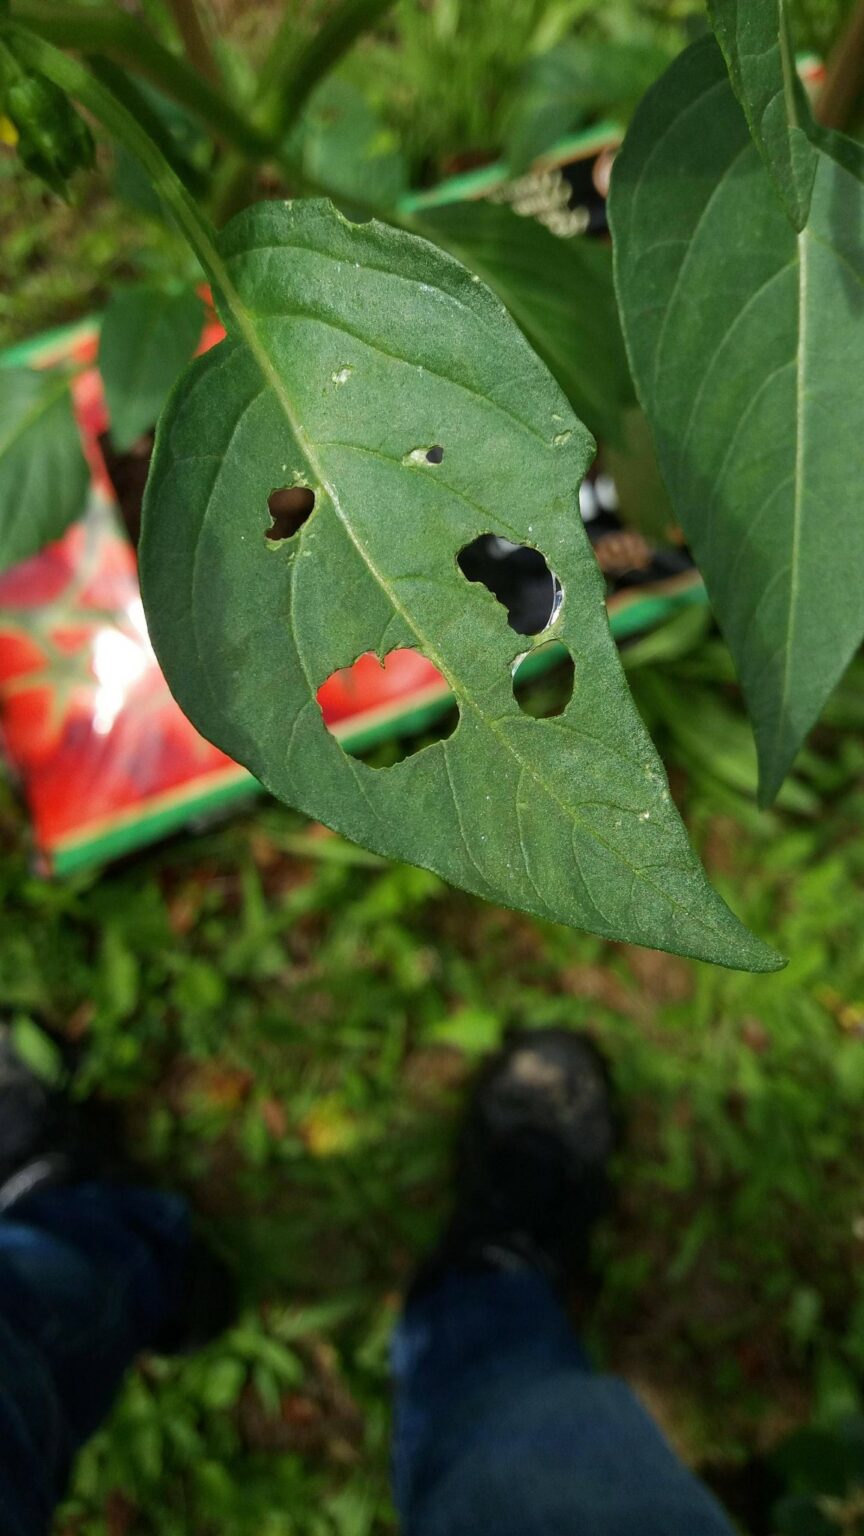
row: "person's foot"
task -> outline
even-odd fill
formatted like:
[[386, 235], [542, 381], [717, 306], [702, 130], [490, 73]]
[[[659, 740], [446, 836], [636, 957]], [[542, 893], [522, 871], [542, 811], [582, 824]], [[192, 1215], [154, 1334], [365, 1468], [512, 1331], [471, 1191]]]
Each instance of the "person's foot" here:
[[[0, 1025], [0, 1219], [11, 1215], [28, 1198], [47, 1188], [94, 1180], [114, 1184], [142, 1186], [147, 1178], [122, 1152], [118, 1125], [110, 1106], [74, 1102], [62, 1088], [47, 1083], [17, 1055], [8, 1029]], [[159, 1353], [185, 1354], [203, 1346], [233, 1323], [238, 1309], [233, 1279], [223, 1262], [196, 1233], [192, 1235], [184, 1269], [182, 1298], [176, 1314], [159, 1345]]]
[[475, 1082], [457, 1144], [454, 1209], [440, 1244], [420, 1272], [415, 1288], [425, 1289], [445, 1268], [531, 1265], [544, 1271], [559, 1288], [567, 1291], [585, 1281], [589, 1272], [590, 1239], [597, 1220], [611, 1208], [610, 1162], [619, 1134], [607, 1065], [589, 1037], [561, 1028], [511, 1030], [502, 1049], [484, 1064]]

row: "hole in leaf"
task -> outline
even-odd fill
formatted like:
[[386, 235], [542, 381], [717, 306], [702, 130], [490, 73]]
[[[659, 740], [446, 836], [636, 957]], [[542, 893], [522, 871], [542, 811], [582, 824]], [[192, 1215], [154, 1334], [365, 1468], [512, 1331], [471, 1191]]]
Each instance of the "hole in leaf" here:
[[363, 758], [370, 767], [389, 768], [453, 733], [459, 722], [459, 711], [444, 679], [430, 661], [417, 651], [401, 647], [386, 654], [382, 663], [373, 652], [364, 653], [349, 667], [335, 671], [318, 690], [317, 699], [325, 726], [348, 754]]
[[416, 447], [404, 455], [402, 462], [407, 465], [438, 465], [442, 463], [444, 458], [444, 447], [438, 443], [428, 446]]
[[516, 700], [523, 713], [535, 719], [553, 718], [563, 713], [572, 697], [575, 671], [572, 657], [559, 641], [549, 641], [516, 659], [513, 668], [513, 689]]
[[503, 539], [493, 534], [483, 534], [462, 549], [457, 556], [458, 566], [469, 581], [483, 584], [507, 610], [510, 627], [519, 634], [537, 634], [549, 627], [560, 611], [563, 600], [561, 583], [538, 550]]
[[281, 487], [272, 491], [268, 498], [268, 507], [273, 523], [266, 533], [267, 539], [276, 542], [293, 537], [308, 519], [315, 506], [315, 493], [308, 487], [304, 486]]

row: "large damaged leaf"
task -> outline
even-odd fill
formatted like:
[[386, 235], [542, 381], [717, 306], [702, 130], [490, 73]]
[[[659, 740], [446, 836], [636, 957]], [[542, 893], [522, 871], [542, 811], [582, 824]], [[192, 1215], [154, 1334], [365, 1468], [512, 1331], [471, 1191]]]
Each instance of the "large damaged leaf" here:
[[[630, 698], [606, 620], [602, 582], [579, 516], [578, 490], [595, 445], [497, 298], [459, 263], [419, 238], [378, 224], [350, 225], [326, 203], [262, 204], [235, 219], [220, 236], [227, 339], [188, 370], [160, 422], [146, 505], [141, 574], [150, 633], [173, 691], [195, 724], [283, 799], [377, 852], [426, 866], [483, 897], [612, 936], [754, 970], [775, 968], [780, 958], [744, 929], [706, 882], [669, 796], [665, 775]], [[347, 755], [324, 725], [316, 694], [333, 673], [371, 651], [383, 659], [399, 649], [420, 652], [445, 675], [460, 713], [454, 734], [385, 769]], [[537, 636], [513, 632], [504, 606], [457, 563], [461, 550], [489, 532], [540, 551], [559, 582], [561, 600]], [[519, 655], [553, 636], [565, 644], [576, 666], [570, 705], [555, 719], [530, 719], [514, 697], [512, 668]], [[297, 491], [309, 514], [301, 526], [269, 528], [268, 497], [280, 488]]]
[[756, 734], [762, 803], [773, 799], [797, 751], [864, 634], [864, 528], [860, 489], [864, 458], [864, 155], [857, 144], [816, 127], [796, 82], [791, 80], [777, 6], [739, 6], [717, 0], [713, 8], [747, 117], [732, 90], [720, 49], [711, 38], [693, 45], [678, 59], [641, 105], [615, 166], [610, 204], [620, 309], [637, 391], [650, 421], [667, 489], [705, 579], [714, 608], [735, 660]]

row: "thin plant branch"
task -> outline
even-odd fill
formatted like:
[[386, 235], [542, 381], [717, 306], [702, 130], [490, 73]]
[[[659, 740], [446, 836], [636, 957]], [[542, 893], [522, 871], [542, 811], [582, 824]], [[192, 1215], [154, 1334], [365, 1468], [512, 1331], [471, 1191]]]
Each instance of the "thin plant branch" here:
[[864, 0], [858, 0], [848, 21], [827, 62], [825, 82], [815, 104], [815, 116], [823, 126], [842, 131], [848, 130], [864, 99]]
[[202, 24], [196, 0], [167, 0], [189, 62], [198, 74], [214, 86], [222, 85], [221, 74], [208, 38]]

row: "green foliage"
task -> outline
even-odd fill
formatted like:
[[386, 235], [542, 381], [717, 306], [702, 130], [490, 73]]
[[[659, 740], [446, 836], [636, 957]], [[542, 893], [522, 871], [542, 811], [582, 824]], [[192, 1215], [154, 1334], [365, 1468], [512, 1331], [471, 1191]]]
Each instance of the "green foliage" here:
[[107, 301], [113, 281], [135, 275], [174, 277], [184, 270], [185, 253], [175, 234], [108, 196], [108, 178], [98, 169], [76, 187], [76, 200], [72, 205], [50, 195], [44, 185], [27, 173], [15, 155], [0, 155], [0, 344], [6, 346], [32, 337], [50, 326], [78, 319], [100, 308]]
[[787, 11], [793, 34], [799, 47], [810, 50], [820, 57], [827, 58], [839, 38], [851, 12], [855, 0], [788, 0]]
[[[769, 948], [750, 938], [711, 891], [689, 852], [658, 761], [629, 701], [605, 618], [601, 583], [582, 528], [576, 492], [589, 460], [590, 439], [497, 300], [469, 272], [425, 243], [382, 226], [350, 226], [325, 204], [258, 207], [234, 221], [221, 236], [228, 340], [194, 366], [161, 422], [145, 506], [141, 572], [153, 643], [173, 690], [192, 720], [280, 796], [377, 851], [413, 860], [480, 894], [601, 932], [758, 970], [781, 963]], [[331, 673], [372, 649], [381, 657], [403, 646], [420, 651], [448, 678], [462, 717], [456, 734], [385, 772], [347, 757], [323, 725], [314, 694]], [[578, 660], [581, 676], [568, 709], [556, 720], [530, 722], [512, 695], [512, 663], [530, 643], [510, 630], [501, 604], [468, 586], [455, 558], [474, 538], [490, 531], [540, 547], [561, 581], [564, 597], [553, 628]], [[267, 493], [276, 486], [300, 484], [315, 491], [316, 511], [297, 534], [274, 545], [265, 535]]]
[[408, 188], [407, 165], [395, 135], [372, 109], [362, 92], [348, 79], [334, 76], [324, 82], [315, 93], [290, 142], [304, 175], [344, 198], [349, 208], [354, 202], [382, 209], [393, 208]]
[[521, 173], [568, 132], [599, 113], [611, 113], [617, 121], [627, 121], [644, 93], [670, 62], [670, 53], [656, 44], [629, 40], [590, 41], [580, 38], [567, 38], [556, 47], [529, 60], [509, 120], [505, 151], [511, 173]]
[[[592, 1337], [602, 1363], [638, 1378], [695, 1465], [733, 1467], [811, 1416], [822, 1426], [864, 1381], [860, 1166], [864, 1157], [864, 961], [860, 947], [862, 672], [858, 662], [792, 782], [811, 793], [810, 808], [756, 812], [754, 764], [731, 771], [727, 742], [746, 723], [729, 684], [730, 658], [715, 639], [685, 645], [677, 630], [652, 636], [653, 660], [632, 647], [630, 680], [656, 731], [692, 835], [720, 887], [793, 960], [780, 976], [755, 978], [630, 949], [485, 905], [417, 869], [382, 863], [273, 804], [218, 832], [174, 843], [106, 876], [49, 887], [27, 875], [22, 816], [0, 796], [0, 1008], [76, 1046], [76, 1092], [120, 1101], [131, 1151], [166, 1185], [187, 1189], [237, 1274], [245, 1304], [241, 1323], [199, 1360], [145, 1363], [109, 1425], [83, 1457], [59, 1532], [105, 1536], [125, 1499], [135, 1536], [208, 1536], [214, 1524], [239, 1536], [281, 1535], [332, 1536], [346, 1497], [360, 1502], [370, 1534], [392, 1531], [387, 1490], [388, 1336], [410, 1267], [434, 1238], [443, 1203], [458, 1090], [470, 1063], [512, 1022], [589, 1027], [611, 1058], [628, 1132], [620, 1164], [621, 1212], [602, 1243], [604, 1290]], [[650, 683], [666, 689], [652, 714]]]
[[864, 363], [860, 297], [864, 258], [857, 233], [862, 192], [862, 153], [851, 141], [817, 132], [793, 83], [784, 97], [783, 55], [774, 25], [773, 47], [754, 63], [751, 50], [766, 40], [744, 29], [730, 56], [772, 174], [758, 158], [715, 42], [707, 39], [688, 49], [644, 100], [616, 165], [611, 201], [619, 302], [638, 391], [651, 425], [671, 502], [693, 548], [741, 677], [757, 739], [763, 801], [774, 797], [800, 745], [862, 638], [860, 577], [864, 556], [854, 466], [860, 462], [860, 427], [850, 402], [849, 381]]
[[774, 1523], [779, 1536], [842, 1536], [846, 1532], [857, 1533], [864, 1518], [864, 1418], [855, 1416], [841, 1420], [829, 1428], [810, 1428], [797, 1433], [783, 1446], [774, 1459], [774, 1467], [787, 1486], [774, 1511]]
[[[509, 524], [523, 539], [542, 538], [564, 587], [562, 631], [591, 612], [574, 484], [587, 467], [585, 440], [483, 296], [404, 237], [334, 226], [317, 255], [345, 276], [330, 289], [319, 270], [303, 275], [304, 229], [326, 221], [314, 205], [288, 215], [258, 214], [261, 227], [283, 223], [271, 247], [220, 253], [169, 125], [111, 57], [90, 73], [40, 35], [40, 12], [25, 11], [25, 26], [5, 23], [6, 78], [44, 78], [77, 98], [137, 157], [219, 295], [234, 343], [198, 371], [174, 407], [176, 429], [207, 441], [216, 475], [197, 469], [197, 491], [164, 432], [145, 522], [145, 602], [172, 685], [200, 725], [290, 799], [379, 849], [417, 858], [475, 889], [596, 929], [737, 965], [767, 965], [767, 953], [736, 936], [684, 853], [674, 815], [657, 816], [665, 794], [612, 667], [594, 667], [558, 722], [527, 722], [509, 690], [500, 624], [474, 625], [454, 555], [490, 521], [504, 528], [503, 488], [538, 523]], [[847, 401], [847, 370], [856, 345], [849, 286], [859, 156], [853, 144], [813, 127], [778, 5], [741, 12], [731, 0], [716, 0], [711, 13], [765, 169], [760, 170], [714, 43], [695, 45], [643, 104], [615, 177], [616, 272], [633, 365], [672, 503], [701, 561], [750, 701], [765, 797], [769, 801], [862, 634], [854, 569], [860, 551], [845, 456], [856, 447], [856, 418], [840, 433], [826, 425]], [[225, 127], [245, 154], [268, 154], [357, 207], [397, 204], [407, 180], [404, 157], [355, 83], [331, 71], [363, 28], [384, 14], [384, 0], [345, 0], [298, 46], [286, 17], [264, 66], [248, 118], [239, 100], [220, 115], [206, 40], [194, 41], [202, 74], [190, 74], [144, 27], [95, 17], [95, 41], [120, 51], [127, 72], [136, 48], [191, 113]], [[603, 258], [520, 224], [507, 209], [441, 213], [426, 225], [491, 281], [577, 406], [623, 456], [653, 467], [620, 423], [631, 396]], [[524, 0], [510, 18], [530, 59], [509, 146], [519, 164], [576, 115], [629, 106], [670, 46], [656, 22], [621, 41], [613, 8], [596, 37], [565, 37], [588, 16], [583, 0], [550, 8]], [[369, 781], [324, 734], [312, 697], [331, 669], [389, 642], [420, 647], [450, 680], [463, 716], [456, 737]], [[129, 445], [165, 394], [193, 328], [173, 310], [154, 323], [155, 292], [117, 298], [107, 314], [103, 360], [118, 445]], [[529, 418], [568, 487], [525, 447], [500, 460], [499, 425], [451, 481], [452, 435], [446, 473], [428, 473], [425, 455], [455, 417], [454, 389], [474, 392], [474, 410], [499, 409], [500, 348], [529, 396]], [[264, 474], [314, 489], [319, 515], [283, 549], [259, 530]], [[321, 633], [314, 607], [297, 615], [319, 572], [298, 581], [300, 558], [340, 544], [341, 586], [361, 610]], [[509, 827], [479, 789], [501, 744], [509, 754]], [[421, 520], [395, 541], [379, 510], [409, 485]], [[434, 10], [438, 34], [470, 52], [470, 16], [455, 2]], [[217, 210], [235, 206], [249, 183], [248, 168], [230, 159], [218, 177]], [[383, 305], [386, 274], [410, 277], [405, 310], [359, 315], [366, 301]], [[91, 16], [48, 19], [48, 37], [83, 49]], [[280, 706], [261, 640], [294, 652]], [[330, 355], [340, 329], [364, 373], [361, 399], [352, 363]], [[689, 118], [717, 93], [710, 134], [691, 134]], [[735, 282], [727, 281], [726, 221], [737, 227]], [[601, 653], [597, 610], [580, 662]], [[632, 766], [661, 796], [645, 808]], [[600, 795], [609, 753], [615, 803]], [[254, 477], [237, 461], [244, 440], [254, 456]], [[231, 92], [256, 91], [238, 70]], [[283, 291], [282, 310], [268, 299], [271, 280]], [[836, 506], [832, 523], [821, 515], [826, 494]], [[291, 636], [284, 636], [280, 604], [291, 612]], [[573, 795], [590, 742], [590, 769]], [[703, 301], [724, 273], [716, 304]], [[759, 174], [777, 191], [761, 198]], [[444, 622], [444, 645], [428, 638]]]
[[42, 374], [26, 369], [0, 368], [0, 571], [33, 554], [64, 532], [69, 523], [83, 511], [89, 476], [74, 419], [68, 379], [62, 375]]
[[[859, 150], [812, 127], [773, 8], [714, 0], [717, 36], [683, 57], [642, 107], [618, 166], [614, 213], [623, 317], [640, 394], [658, 442], [663, 488], [632, 399], [603, 249], [559, 240], [502, 207], [451, 208], [408, 221], [394, 206], [408, 184], [508, 147], [517, 165], [567, 127], [631, 109], [639, 78], [705, 22], [696, 0], [404, 1], [333, 75], [326, 72], [383, 4], [356, 0], [288, 19], [263, 61], [219, 44], [216, 90], [182, 58], [170, 6], [146, 0], [141, 14], [14, 0], [10, 46], [38, 49], [39, 38], [92, 59], [97, 78], [49, 48], [45, 65], [123, 141], [122, 184], [154, 222], [110, 222], [88, 177], [82, 235], [3, 164], [0, 323], [22, 327], [61, 303], [81, 312], [113, 273], [148, 284], [108, 313], [103, 358], [120, 443], [146, 428], [194, 339], [191, 302], [165, 320], [169, 283], [198, 280], [164, 215], [183, 228], [226, 314], [230, 340], [187, 374], [163, 420], [143, 557], [150, 624], [175, 688], [196, 719], [289, 799], [386, 854], [423, 860], [470, 890], [595, 929], [595, 937], [497, 909], [269, 807], [196, 845], [180, 843], [105, 879], [49, 888], [26, 874], [18, 818], [0, 798], [0, 1005], [27, 1060], [55, 1080], [75, 1052], [74, 1092], [126, 1100], [129, 1142], [156, 1177], [188, 1189], [236, 1270], [246, 1306], [238, 1326], [195, 1361], [144, 1361], [108, 1426], [80, 1459], [61, 1535], [382, 1536], [394, 1527], [387, 1491], [387, 1342], [401, 1286], [438, 1229], [456, 1084], [510, 1021], [589, 1026], [609, 1055], [630, 1131], [621, 1159], [622, 1211], [603, 1241], [606, 1285], [593, 1333], [600, 1358], [644, 1382], [692, 1460], [731, 1467], [811, 1417], [814, 1428], [782, 1457], [778, 1533], [848, 1527], [859, 1495], [839, 1420], [862, 1409], [864, 1302], [860, 1279], [864, 986], [859, 928], [864, 711], [856, 662], [766, 814], [756, 812], [757, 762], [727, 653], [696, 608], [623, 653], [634, 709], [611, 648], [575, 500], [592, 430], [602, 435], [627, 505], [668, 533], [667, 490], [699, 557], [749, 692], [765, 791], [775, 790], [860, 636], [860, 544], [852, 499], [860, 438], [849, 381], [860, 362]], [[399, 762], [396, 750], [350, 760], [324, 732], [313, 698], [317, 684], [364, 649], [423, 648], [455, 680], [462, 720], [454, 736]], [[65, 379], [0, 375], [0, 500], [15, 560], [61, 530], [84, 491]], [[461, 544], [489, 530], [538, 546], [563, 581], [564, 604], [555, 626], [577, 663], [574, 699], [559, 720], [523, 715], [512, 699], [511, 666], [535, 642], [512, 635], [502, 609], [454, 565]], [[216, 241], [193, 193], [217, 221], [256, 194], [317, 192], [319, 183], [359, 216], [375, 206], [415, 232], [350, 227], [308, 202], [246, 214]], [[755, 978], [617, 946], [618, 934], [741, 965], [770, 965], [772, 953], [735, 924], [721, 897], [793, 957], [782, 975]], [[288, 541], [266, 541], [268, 493], [298, 479], [318, 497], [310, 522]], [[797, 41], [830, 45], [846, 0], [800, 0], [789, 9]], [[656, 739], [690, 832], [720, 895], [706, 887], [635, 707]], [[499, 294], [512, 318], [469, 273], [414, 237], [427, 232]], [[51, 246], [63, 252], [63, 274], [44, 272]]]
[[708, 0], [716, 38], [722, 50], [732, 86], [744, 112], [750, 132], [796, 231], [801, 231], [808, 222], [816, 172], [817, 154], [813, 139], [825, 137], [826, 148], [835, 137], [819, 135], [812, 120], [806, 98], [795, 67], [794, 47], [781, 0], [773, 0], [756, 8], [743, 6], [739, 0]]
[[[393, 0], [341, 0], [321, 15], [321, 23], [304, 44], [298, 47], [296, 41], [299, 31], [292, 9], [288, 8], [263, 68], [259, 97], [259, 113], [269, 121], [278, 136], [299, 118], [309, 96], [314, 92], [320, 81], [326, 81], [359, 38], [374, 27], [392, 7]], [[345, 143], [344, 148], [350, 160], [352, 149]]]
[[[704, 11], [701, 0], [607, 0], [600, 6], [593, 0], [512, 0], [505, 6], [492, 0], [453, 0], [427, 5], [401, 0], [394, 11], [395, 46], [368, 44], [351, 62], [352, 75], [398, 134], [415, 176], [438, 176], [481, 151], [500, 153], [514, 129], [514, 115], [526, 123], [536, 112], [539, 123], [548, 111], [540, 96], [534, 63], [573, 36], [585, 56], [596, 45], [610, 44], [622, 62], [629, 49], [673, 53], [683, 44], [687, 22]], [[553, 110], [555, 128], [567, 116], [572, 126], [586, 110], [609, 116], [616, 107], [630, 105], [632, 88], [606, 73], [610, 96], [583, 95], [571, 115], [561, 104]], [[554, 90], [552, 72], [544, 77]]]
[[17, 133], [17, 150], [23, 164], [59, 195], [66, 197], [68, 180], [78, 171], [92, 169], [95, 157], [95, 144], [89, 128], [73, 107], [64, 92], [40, 74], [23, 70], [12, 52], [0, 41], [0, 111], [9, 119]]
[[[665, 518], [664, 489], [634, 417], [604, 252], [568, 244], [498, 208], [453, 210], [408, 220], [466, 260], [478, 289], [404, 234], [334, 229], [320, 251], [342, 281], [305, 271], [304, 229], [325, 221], [315, 204], [257, 221], [284, 225], [270, 250], [231, 248], [239, 225], [229, 225], [221, 251], [196, 194], [208, 185], [218, 219], [250, 197], [263, 159], [310, 190], [320, 184], [356, 213], [403, 208], [411, 154], [381, 121], [386, 88], [372, 89], [357, 60], [380, 64], [382, 41], [344, 67], [343, 55], [387, 10], [386, 0], [341, 0], [318, 29], [297, 32], [286, 14], [258, 74], [193, 34], [195, 71], [171, 52], [171, 16], [159, 11], [155, 27], [73, 8], [57, 17], [27, 0], [2, 26], [8, 78], [42, 79], [84, 104], [144, 170], [223, 304], [233, 342], [179, 386], [171, 423], [208, 441], [209, 469], [178, 469], [165, 431], [145, 521], [145, 603], [173, 687], [199, 724], [278, 791], [377, 849], [416, 858], [477, 890], [607, 932], [740, 966], [769, 964], [728, 922], [684, 852], [674, 814], [640, 806], [648, 747], [603, 656], [574, 493], [588, 444], [512, 334], [478, 281], [486, 276], [578, 409], [617, 454], [626, 500], [638, 503], [640, 482], [657, 518]], [[853, 285], [861, 154], [853, 143], [814, 127], [779, 4], [744, 10], [731, 0], [709, 6], [727, 64], [709, 39], [695, 44], [645, 100], [619, 161], [613, 207], [619, 296], [636, 380], [672, 505], [698, 557], [737, 662], [755, 726], [764, 801], [770, 801], [861, 637], [857, 523], [847, 462], [858, 446], [847, 386], [861, 347]], [[519, 0], [494, 42], [499, 91], [518, 51], [524, 86], [506, 121], [485, 97], [483, 119], [518, 167], [565, 127], [605, 111], [626, 114], [694, 17], [688, 0], [672, 10], [621, 0], [598, 17], [585, 0]], [[504, 478], [520, 515], [508, 527], [552, 556], [565, 593], [559, 628], [592, 666], [560, 720], [525, 722], [505, 671], [503, 620], [477, 625], [453, 556], [489, 520], [504, 529]], [[418, 645], [451, 681], [463, 718], [454, 738], [367, 780], [324, 733], [312, 697], [331, 669], [384, 645]], [[162, 400], [193, 332], [192, 309], [154, 319], [154, 292], [118, 298], [107, 314], [103, 357], [117, 443], [128, 446]], [[474, 390], [472, 426], [515, 385], [564, 483], [536, 452], [505, 450], [498, 422], [451, 484], [456, 388]], [[454, 61], [446, 83], [473, 102], [459, 65], [489, 21], [457, 0], [399, 14], [400, 61], [409, 76], [421, 36]], [[318, 514], [290, 543], [263, 539], [264, 479], [312, 489]], [[323, 629], [300, 558], [334, 551], [338, 622]], [[233, 145], [227, 158], [198, 145], [191, 160], [163, 108], [171, 95], [188, 132], [190, 114]], [[500, 747], [505, 746], [507, 830], [480, 788]], [[408, 485], [420, 520], [394, 531], [380, 505], [403, 503]], [[448, 469], [428, 474], [424, 455], [448, 425]], [[386, 313], [386, 276], [399, 277], [401, 261], [412, 281]], [[281, 697], [268, 660], [283, 645], [291, 670]], [[337, 334], [364, 374], [357, 438], [355, 363], [335, 357]], [[87, 52], [98, 56], [90, 71], [55, 45]], [[600, 794], [610, 751], [614, 803]], [[514, 365], [509, 379], [493, 355], [500, 344]], [[157, 96], [128, 77], [140, 63]], [[689, 131], [709, 102], [708, 131]]]
[[194, 290], [169, 291], [144, 285], [115, 291], [106, 310], [100, 333], [99, 365], [103, 380], [113, 443], [121, 451], [131, 446], [142, 434], [153, 427], [174, 382], [195, 351], [201, 336], [204, 308]]

